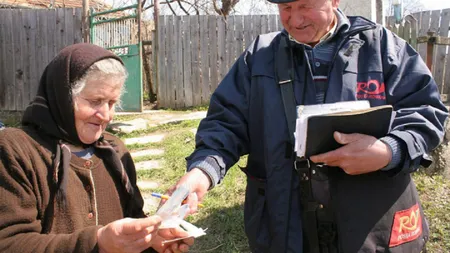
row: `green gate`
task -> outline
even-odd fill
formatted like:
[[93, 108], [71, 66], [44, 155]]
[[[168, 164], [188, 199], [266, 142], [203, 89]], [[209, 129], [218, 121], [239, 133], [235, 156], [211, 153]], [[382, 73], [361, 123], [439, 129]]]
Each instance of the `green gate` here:
[[90, 18], [90, 43], [97, 45], [112, 51], [122, 59], [129, 74], [128, 78], [125, 84], [125, 92], [122, 97], [122, 102], [119, 111], [136, 112], [141, 112], [143, 108], [142, 73], [142, 43], [140, 38], [139, 23], [138, 4], [101, 12], [95, 13], [91, 11]]

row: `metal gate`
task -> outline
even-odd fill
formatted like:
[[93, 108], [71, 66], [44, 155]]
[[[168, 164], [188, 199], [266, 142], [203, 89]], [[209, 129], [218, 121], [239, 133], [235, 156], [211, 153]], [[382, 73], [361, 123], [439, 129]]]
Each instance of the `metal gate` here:
[[112, 51], [122, 59], [129, 74], [128, 78], [125, 84], [125, 92], [122, 97], [122, 102], [119, 111], [137, 112], [141, 112], [143, 108], [142, 70], [142, 43], [140, 37], [139, 17], [140, 19], [138, 4], [96, 13], [91, 12], [90, 17], [90, 42], [97, 45]]

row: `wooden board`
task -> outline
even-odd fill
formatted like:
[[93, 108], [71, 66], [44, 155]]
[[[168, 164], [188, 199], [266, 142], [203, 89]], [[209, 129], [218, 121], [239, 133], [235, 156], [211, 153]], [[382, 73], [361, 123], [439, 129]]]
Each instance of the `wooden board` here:
[[251, 15], [248, 15], [244, 16], [244, 48], [247, 49], [250, 45], [254, 39], [253, 32], [252, 34], [253, 29], [252, 18], [255, 17]]
[[208, 19], [209, 42], [209, 49], [210, 55], [209, 53], [210, 60], [209, 58], [210, 66], [210, 87], [209, 94], [207, 99], [206, 104], [209, 104], [210, 97], [211, 95], [215, 90], [218, 85], [219, 81], [218, 68], [218, 50], [217, 45], [218, 41], [217, 26], [217, 18], [214, 16], [209, 16]]
[[[444, 72], [446, 64], [445, 64], [448, 59], [447, 54], [447, 50], [448, 46], [442, 45], [436, 45], [435, 49], [436, 55], [434, 66], [434, 78], [440, 89], [441, 94], [447, 94], [449, 90], [445, 88], [444, 81]], [[446, 37], [448, 36], [448, 31], [450, 24], [450, 9], [441, 11], [443, 12], [440, 15], [440, 22], [437, 28], [439, 28], [437, 35], [439, 36]]]
[[218, 51], [218, 62], [219, 76], [219, 80], [222, 81], [228, 70], [227, 68], [226, 57], [226, 25], [225, 20], [221, 17], [219, 17], [217, 23], [218, 39], [217, 43]]
[[201, 84], [200, 57], [199, 49], [200, 43], [200, 31], [199, 18], [200, 17], [196, 16], [191, 18], [191, 40], [192, 44], [191, 55], [192, 62], [191, 66], [191, 70], [192, 76], [191, 76], [193, 88], [193, 101], [194, 105], [201, 105]]
[[191, 44], [190, 22], [191, 18], [184, 16], [182, 18], [183, 28], [182, 26], [183, 39], [182, 43], [183, 57], [183, 87], [185, 98], [185, 107], [193, 107], [193, 87], [191, 79], [191, 49], [192, 51]]
[[185, 106], [184, 86], [183, 83], [183, 60], [182, 41], [183, 37], [181, 26], [181, 16], [176, 16], [175, 19], [175, 31], [176, 41], [175, 46], [178, 50], [176, 52], [176, 60], [175, 67], [176, 71], [175, 75], [175, 82], [174, 84], [176, 100], [176, 108], [184, 108]]
[[244, 50], [244, 22], [242, 14], [237, 16], [235, 16], [235, 29], [234, 29], [236, 45], [234, 59], [237, 60], [243, 52]]
[[[420, 27], [419, 33], [419, 37], [426, 36], [430, 25], [430, 20], [431, 12], [429, 11], [424, 11], [426, 12], [422, 12]], [[418, 45], [418, 51], [420, 55], [425, 62], [426, 62], [427, 56], [427, 45], [426, 43], [422, 43]]]
[[210, 80], [209, 65], [210, 67], [209, 56], [209, 37], [208, 24], [208, 20], [207, 16], [199, 16], [200, 23], [199, 21], [200, 27], [200, 58], [201, 64], [200, 62], [201, 68], [201, 90], [197, 91], [197, 92], [201, 93], [201, 103], [202, 105], [206, 104], [209, 100]]
[[14, 90], [11, 91], [10, 95], [15, 102], [14, 107], [13, 105], [14, 110], [20, 110], [22, 106], [24, 94], [24, 65], [22, 64], [23, 58], [22, 53], [24, 53], [24, 49], [26, 38], [24, 38], [23, 20], [22, 15], [22, 10], [18, 9], [13, 15], [13, 23], [16, 27], [13, 33], [13, 43], [14, 57], [13, 61], [14, 69], [13, 73], [14, 75]]
[[[168, 103], [171, 108], [175, 108], [175, 91], [174, 87], [175, 73], [175, 65], [174, 67], [177, 48], [173, 48], [173, 49], [168, 51], [167, 60], [167, 83], [166, 83], [168, 90], [167, 89], [168, 97]], [[168, 16], [168, 21], [166, 25], [168, 26], [168, 29], [166, 37], [166, 42], [170, 47], [174, 47], [176, 38], [175, 39], [174, 32], [174, 16]]]

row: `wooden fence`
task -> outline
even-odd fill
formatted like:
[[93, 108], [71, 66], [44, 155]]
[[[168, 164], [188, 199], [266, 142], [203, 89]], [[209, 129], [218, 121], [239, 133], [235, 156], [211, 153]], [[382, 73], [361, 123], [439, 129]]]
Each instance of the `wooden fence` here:
[[280, 30], [281, 26], [277, 15], [249, 15], [245, 16], [229, 16], [226, 21], [221, 16], [160, 16], [158, 28], [157, 67], [158, 100], [161, 107], [176, 108], [204, 105], [208, 104], [210, 96], [235, 61], [248, 45], [260, 34]]
[[78, 43], [82, 41], [82, 12], [80, 8], [70, 9], [0, 9], [0, 110], [11, 111], [23, 111], [36, 94], [39, 80], [42, 73], [45, 67], [62, 48], [73, 43]]
[[[161, 16], [158, 26], [158, 42], [155, 50], [157, 58], [155, 63], [158, 100], [161, 107], [176, 108], [204, 105], [208, 104], [210, 96], [236, 59], [256, 36], [262, 33], [278, 31], [282, 28], [277, 15], [256, 15], [252, 16], [230, 16], [226, 21], [218, 16]], [[434, 31], [441, 36], [449, 36], [450, 9], [426, 11], [407, 16], [401, 25], [394, 25], [392, 16], [387, 18], [387, 27], [403, 38], [418, 50], [422, 58], [426, 61], [427, 44], [417, 44], [417, 38], [426, 36], [428, 31]], [[448, 46], [442, 45], [435, 45], [432, 71], [444, 99], [450, 92], [450, 59]]]
[[[445, 9], [443, 10], [439, 10], [427, 11], [415, 13], [410, 16], [406, 17], [404, 22], [399, 25], [395, 25], [392, 17], [389, 17], [386, 23], [388, 28], [413, 45], [425, 61], [427, 60], [427, 43], [417, 43], [417, 38], [428, 36], [428, 32], [434, 32], [437, 36], [446, 37], [450, 37], [450, 9]], [[435, 44], [432, 51], [433, 53], [430, 66], [434, 77], [439, 87], [444, 101], [445, 103], [450, 92], [450, 46], [446, 45], [441, 45]]]

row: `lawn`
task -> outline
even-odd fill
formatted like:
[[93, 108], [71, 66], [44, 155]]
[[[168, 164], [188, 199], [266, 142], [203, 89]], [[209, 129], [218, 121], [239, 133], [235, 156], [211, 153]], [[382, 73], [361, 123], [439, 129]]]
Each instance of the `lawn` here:
[[[245, 253], [249, 251], [243, 225], [243, 206], [245, 186], [245, 176], [235, 165], [229, 172], [223, 183], [208, 193], [204, 201], [205, 207], [200, 209], [198, 213], [188, 217], [189, 221], [203, 228], [208, 228], [206, 236], [198, 238], [191, 252]], [[147, 148], [163, 148], [166, 152], [156, 158], [163, 160], [163, 168], [143, 172], [139, 170], [138, 175], [139, 180], [150, 179], [157, 182], [161, 185], [155, 191], [163, 192], [185, 173], [185, 158], [193, 151], [195, 143], [192, 129], [198, 126], [200, 120], [192, 120], [174, 124], [164, 125], [160, 127], [155, 127], [141, 132], [120, 136], [121, 138], [134, 137], [141, 135], [155, 133], [167, 133], [162, 143], [127, 146], [131, 151]], [[417, 172], [414, 176], [431, 228], [431, 236], [427, 247], [429, 253], [445, 253], [450, 252], [450, 182], [439, 176], [430, 177]], [[243, 157], [239, 162], [241, 166], [245, 165], [247, 159]], [[155, 159], [155, 157], [148, 157], [145, 159]]]

